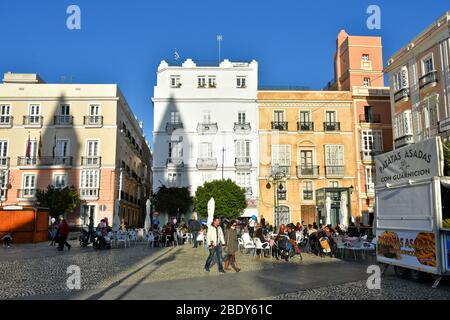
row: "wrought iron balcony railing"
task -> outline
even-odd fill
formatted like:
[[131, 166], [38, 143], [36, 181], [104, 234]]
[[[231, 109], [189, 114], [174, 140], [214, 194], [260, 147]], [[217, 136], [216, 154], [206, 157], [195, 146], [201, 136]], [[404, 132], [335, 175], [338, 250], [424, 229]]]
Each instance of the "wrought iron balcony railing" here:
[[216, 134], [218, 130], [218, 124], [216, 123], [199, 123], [197, 127], [197, 132], [200, 134]]
[[0, 127], [11, 127], [13, 124], [13, 117], [11, 116], [0, 116]]
[[317, 178], [319, 175], [319, 166], [317, 165], [300, 165], [302, 166], [297, 166], [297, 176], [300, 178]]
[[71, 157], [63, 157], [57, 156], [55, 157], [18, 157], [18, 166], [25, 166], [23, 167], [30, 166], [72, 166], [73, 162], [73, 158]]
[[91, 126], [96, 127], [103, 126], [103, 116], [84, 116], [84, 126]]
[[365, 114], [361, 114], [359, 117], [360, 123], [379, 123], [381, 122], [381, 118], [380, 114], [371, 114], [367, 115]]
[[287, 131], [288, 131], [288, 122], [284, 121], [273, 121], [275, 122], [271, 122], [271, 126], [272, 130]]
[[183, 129], [183, 123], [181, 122], [169, 122], [167, 123], [166, 124], [166, 133], [171, 134], [176, 130], [181, 129]]
[[298, 131], [314, 131], [314, 122], [297, 122], [297, 127]]
[[407, 101], [409, 98], [410, 92], [409, 88], [402, 88], [394, 93], [394, 102], [396, 103], [403, 100]]
[[329, 177], [336, 178], [343, 177], [345, 169], [343, 165], [340, 165], [336, 166], [325, 166], [326, 176]]
[[216, 169], [218, 165], [217, 159], [215, 158], [198, 158], [197, 161], [197, 168], [200, 169]]
[[54, 125], [63, 126], [69, 126], [73, 125], [73, 116], [63, 115], [57, 115], [59, 116], [54, 116]]
[[324, 127], [324, 131], [340, 131], [340, 122], [325, 122], [323, 123]]
[[436, 84], [438, 80], [437, 77], [437, 71], [435, 70], [433, 70], [423, 76], [419, 79], [419, 88], [421, 89], [432, 84]]
[[23, 119], [23, 125], [27, 126], [40, 127], [43, 125], [43, 117], [41, 116], [24, 116]]
[[238, 123], [234, 123], [234, 131], [237, 133], [247, 133], [251, 131], [251, 126], [249, 122], [245, 123], [241, 123], [237, 122]]
[[100, 167], [102, 158], [97, 156], [85, 156], [81, 158], [81, 165], [87, 167]]
[[236, 157], [235, 160], [235, 167], [238, 168], [250, 168], [252, 165], [251, 158], [249, 157]]

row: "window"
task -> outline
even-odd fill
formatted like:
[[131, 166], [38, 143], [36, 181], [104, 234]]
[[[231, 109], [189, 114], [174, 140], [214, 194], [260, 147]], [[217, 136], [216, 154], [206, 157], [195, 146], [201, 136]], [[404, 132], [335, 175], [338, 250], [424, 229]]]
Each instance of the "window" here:
[[366, 76], [363, 80], [363, 86], [367, 87], [370, 86], [371, 83], [370, 78], [366, 78]]
[[313, 151], [311, 150], [300, 150], [300, 163], [302, 168], [313, 168]]
[[172, 111], [170, 115], [170, 122], [171, 124], [175, 124], [180, 123], [180, 115], [178, 111]]
[[203, 114], [203, 123], [208, 124], [212, 123], [211, 122], [211, 111], [204, 111]]
[[290, 168], [291, 162], [291, 149], [290, 145], [272, 145], [272, 163], [273, 165], [284, 166], [289, 166]]
[[310, 111], [300, 111], [300, 122], [304, 124], [309, 124], [307, 123], [311, 122], [310, 113]]
[[365, 175], [366, 185], [373, 185], [375, 176], [375, 168], [372, 166], [366, 166], [365, 169]]
[[10, 115], [11, 109], [10, 105], [0, 105], [0, 125], [9, 125], [11, 122], [11, 117]]
[[181, 87], [180, 76], [171, 76], [170, 79], [170, 86], [173, 88], [177, 88]]
[[26, 161], [27, 165], [34, 165], [37, 163], [38, 145], [38, 141], [36, 139], [28, 141], [28, 138], [25, 143], [25, 150], [24, 155], [25, 153]]
[[201, 88], [205, 88], [206, 86], [206, 77], [204, 76], [199, 76], [198, 79], [198, 87]]
[[246, 122], [246, 113], [244, 112], [239, 112], [238, 115], [238, 123], [241, 124], [245, 124]]
[[67, 187], [68, 185], [67, 178], [67, 174], [55, 174], [53, 177], [53, 186], [58, 189], [63, 189]]
[[179, 173], [169, 172], [168, 175], [168, 182], [169, 186], [174, 187], [178, 187], [179, 185], [179, 181], [180, 175]]
[[246, 77], [244, 76], [237, 76], [236, 81], [237, 79], [237, 88], [245, 88], [246, 86]]
[[326, 166], [332, 166], [330, 167], [337, 166], [343, 166], [344, 164], [344, 146], [342, 145], [325, 145], [325, 160]]
[[95, 205], [82, 205], [81, 207], [81, 211], [80, 215], [81, 225], [89, 225], [90, 221], [90, 217], [92, 217], [95, 222]]
[[200, 152], [199, 157], [205, 159], [211, 159], [212, 157], [212, 143], [206, 142], [202, 142], [200, 145]]
[[303, 200], [313, 200], [313, 182], [311, 181], [303, 181], [303, 188], [302, 186], [303, 192]]
[[396, 92], [402, 89], [407, 88], [409, 87], [408, 74], [408, 70], [406, 66], [403, 66], [398, 72], [394, 74], [393, 79], [394, 92]]
[[8, 187], [7, 189], [8, 183], [8, 170], [1, 170], [0, 173], [0, 196], [3, 200], [4, 199], [6, 198]]
[[2, 140], [4, 141], [0, 141], [0, 166], [4, 166], [8, 165], [8, 158], [7, 160], [8, 152], [8, 141]]
[[362, 130], [362, 151], [365, 152], [379, 151], [383, 151], [382, 131], [380, 130]]
[[337, 122], [337, 118], [336, 111], [326, 111], [326, 122], [329, 124], [333, 124]]
[[55, 160], [55, 164], [60, 165], [68, 164], [69, 160], [68, 158], [69, 156], [69, 140], [65, 139], [64, 140], [60, 139], [56, 140]]
[[31, 104], [29, 110], [29, 124], [39, 124], [40, 122], [40, 105], [36, 104]]
[[88, 140], [87, 142], [86, 149], [87, 165], [98, 165], [99, 163], [99, 141], [97, 140]]
[[60, 115], [63, 116], [69, 116], [70, 114], [70, 105], [68, 104], [64, 104], [60, 105]]
[[333, 188], [339, 188], [339, 182], [337, 181], [330, 181], [330, 187]]
[[183, 153], [182, 142], [178, 141], [171, 141], [173, 142], [169, 142], [169, 158], [172, 158], [179, 159], [183, 157]]
[[249, 172], [236, 172], [236, 184], [241, 187], [250, 187], [251, 185], [251, 173]]
[[235, 146], [236, 158], [244, 159], [250, 160], [250, 141], [242, 140], [239, 140], [235, 141]]
[[369, 55], [370, 54], [362, 54], [362, 61], [369, 61], [370, 60]]
[[[82, 170], [81, 173], [81, 180], [80, 185], [81, 189], [98, 189], [99, 185], [99, 171], [97, 170]], [[97, 191], [93, 192], [85, 191], [86, 192], [81, 191], [82, 195], [88, 195], [92, 196], [97, 195]]]
[[215, 88], [216, 86], [216, 77], [214, 76], [209, 76], [208, 79], [208, 86], [211, 88]]
[[23, 197], [34, 197], [36, 192], [36, 175], [34, 174], [25, 174], [23, 177]]
[[422, 60], [423, 75], [425, 75], [433, 71], [434, 71], [433, 60], [432, 55], [429, 56]]
[[285, 111], [277, 110], [275, 111], [274, 112], [274, 122], [278, 123], [283, 122], [285, 121], [284, 112]]
[[394, 118], [394, 131], [395, 139], [400, 138], [407, 135], [411, 135], [413, 134], [412, 127], [412, 117], [411, 110], [405, 110], [405, 111], [401, 113], [396, 115]]
[[423, 111], [425, 128], [435, 128], [438, 124], [438, 100], [437, 95], [433, 95], [431, 96], [427, 96], [420, 104], [421, 107]]

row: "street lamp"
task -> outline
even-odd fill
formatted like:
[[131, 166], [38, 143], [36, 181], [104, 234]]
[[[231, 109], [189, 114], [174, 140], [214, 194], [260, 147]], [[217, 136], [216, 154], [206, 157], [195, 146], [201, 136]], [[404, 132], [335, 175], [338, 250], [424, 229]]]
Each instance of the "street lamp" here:
[[[283, 191], [284, 187], [281, 181], [282, 180], [286, 177], [284, 170], [280, 170], [280, 169], [279, 165], [274, 165], [272, 169], [271, 174], [266, 178], [268, 182], [266, 186], [267, 190], [271, 188], [271, 181], [274, 186], [274, 217], [275, 227], [279, 227], [279, 213], [278, 211], [279, 191]], [[280, 182], [279, 186], [278, 183], [279, 181], [280, 181]], [[275, 187], [278, 185], [278, 187], [279, 188]]]

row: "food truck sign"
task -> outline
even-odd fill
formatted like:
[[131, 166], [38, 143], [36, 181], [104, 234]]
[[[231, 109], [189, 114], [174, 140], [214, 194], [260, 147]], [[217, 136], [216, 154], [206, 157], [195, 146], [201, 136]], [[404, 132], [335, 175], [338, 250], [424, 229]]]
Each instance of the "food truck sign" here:
[[375, 157], [375, 163], [376, 169], [375, 182], [377, 186], [389, 184], [395, 184], [423, 178], [429, 178], [442, 175], [442, 163], [441, 142], [439, 137], [435, 137], [421, 142], [410, 145]]

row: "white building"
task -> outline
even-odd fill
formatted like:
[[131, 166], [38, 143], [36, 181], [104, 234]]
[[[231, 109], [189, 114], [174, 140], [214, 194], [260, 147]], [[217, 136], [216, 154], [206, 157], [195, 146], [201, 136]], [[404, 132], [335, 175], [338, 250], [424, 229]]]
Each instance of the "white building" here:
[[194, 196], [198, 187], [209, 181], [224, 179], [231, 179], [247, 190], [249, 206], [244, 215], [255, 215], [258, 195], [258, 126], [257, 111], [258, 65], [256, 61], [246, 62], [232, 62], [225, 60], [220, 63], [212, 63], [204, 64], [188, 59], [183, 63], [176, 66], [163, 61], [159, 65], [157, 73], [157, 84], [154, 91], [153, 103], [154, 107], [154, 139], [153, 188], [156, 193], [161, 185], [181, 187], [188, 186]]

